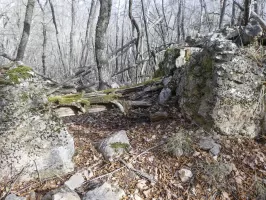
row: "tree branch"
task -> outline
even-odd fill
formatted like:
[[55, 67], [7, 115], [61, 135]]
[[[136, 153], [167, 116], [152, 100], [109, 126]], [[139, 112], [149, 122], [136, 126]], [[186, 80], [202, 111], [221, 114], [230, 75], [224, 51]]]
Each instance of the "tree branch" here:
[[3, 52], [0, 52], [0, 56], [5, 58], [11, 61], [15, 61], [16, 59], [13, 57]]

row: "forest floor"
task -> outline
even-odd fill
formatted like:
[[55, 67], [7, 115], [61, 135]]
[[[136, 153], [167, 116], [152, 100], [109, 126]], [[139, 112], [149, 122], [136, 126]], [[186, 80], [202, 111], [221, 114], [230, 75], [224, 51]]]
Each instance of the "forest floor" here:
[[[193, 199], [266, 199], [266, 145], [251, 139], [241, 138], [232, 138], [224, 136], [219, 136], [219, 142], [222, 147], [218, 157], [214, 157], [209, 153], [199, 149], [196, 138], [192, 138], [193, 142], [193, 151], [191, 155], [178, 157], [172, 155], [166, 152], [163, 144], [167, 139], [176, 133], [179, 127], [184, 127], [195, 131], [198, 127], [183, 119], [178, 110], [179, 109], [171, 104], [162, 108], [169, 113], [169, 118], [165, 120], [157, 122], [150, 122], [149, 115], [151, 108], [147, 109], [136, 109], [127, 117], [123, 116], [119, 110], [115, 108], [100, 113], [88, 114], [66, 118], [64, 120], [74, 137], [76, 152], [74, 157], [74, 161], [76, 165], [76, 171], [83, 170], [89, 170], [90, 172], [88, 179], [94, 181], [109, 181], [120, 186], [125, 191], [127, 196], [123, 199], [152, 199], [156, 200]], [[151, 183], [128, 169], [119, 161], [110, 163], [105, 161], [95, 148], [95, 144], [113, 133], [121, 130], [125, 130], [130, 140], [133, 151], [128, 154], [124, 155], [123, 160], [135, 168], [155, 177], [157, 183]], [[49, 190], [56, 188], [63, 184], [71, 175], [64, 177], [59, 177], [41, 182], [37, 181], [23, 184], [15, 187], [11, 190], [17, 194], [26, 196], [32, 191], [36, 192], [38, 199]], [[193, 178], [189, 181], [184, 183], [179, 179], [178, 170], [183, 168], [190, 169], [193, 174]], [[229, 173], [221, 169], [222, 163], [229, 163], [232, 168]], [[155, 106], [153, 111], [160, 108]]]

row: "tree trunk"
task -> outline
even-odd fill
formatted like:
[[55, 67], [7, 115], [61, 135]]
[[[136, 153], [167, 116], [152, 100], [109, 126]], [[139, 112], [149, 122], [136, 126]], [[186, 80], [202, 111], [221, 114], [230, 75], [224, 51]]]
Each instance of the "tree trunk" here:
[[150, 50], [150, 45], [149, 41], [148, 28], [146, 17], [144, 6], [144, 4], [143, 0], [141, 0], [141, 4], [143, 17], [145, 32], [146, 36], [147, 47], [149, 56], [149, 61], [151, 57], [150, 55], [151, 51]]
[[111, 14], [112, 0], [100, 0], [100, 13], [98, 19], [96, 31], [95, 46], [96, 61], [97, 63], [98, 72], [99, 86], [99, 90], [103, 89], [106, 81], [104, 76], [104, 72], [103, 70], [105, 66], [106, 68], [108, 63], [107, 60], [107, 51], [106, 53], [107, 42], [106, 33], [110, 18]]
[[35, 6], [35, 0], [28, 0], [25, 16], [24, 22], [24, 26], [22, 35], [18, 49], [16, 59], [18, 61], [22, 61], [24, 57], [25, 52], [29, 38], [30, 34], [31, 24], [33, 15], [33, 11]]
[[129, 14], [128, 12], [129, 18], [130, 20], [133, 28], [133, 32], [134, 32], [134, 28], [136, 29], [137, 35], [137, 39], [135, 43], [136, 45], [136, 61], [139, 53], [139, 49], [140, 33], [140, 29], [137, 23], [132, 14], [132, 6], [133, 0], [129, 0]]
[[219, 29], [223, 28], [222, 27], [222, 25], [224, 17], [225, 11], [227, 0], [223, 0], [223, 2], [220, 15]]
[[46, 75], [47, 73], [46, 60], [46, 56], [47, 40], [47, 27], [45, 21], [45, 5], [46, 5], [48, 0], [45, 3], [43, 7], [41, 3], [40, 4], [40, 0], [37, 0], [38, 3], [41, 9], [42, 13], [42, 24], [43, 38], [43, 42], [42, 46], [43, 50], [42, 55], [42, 65], [43, 75]]
[[181, 35], [181, 16], [182, 12], [181, 14], [182, 10], [182, 4], [181, 0], [179, 0], [178, 3], [179, 5], [178, 6], [177, 21], [177, 43], [180, 43]]
[[254, 0], [254, 12], [257, 14], [259, 14], [258, 9], [258, 1], [256, 0]]
[[235, 24], [235, 19], [236, 14], [235, 10], [236, 12], [235, 8], [236, 6], [235, 2], [233, 2], [232, 9], [232, 13], [231, 22], [231, 26], [234, 26]]
[[184, 22], [185, 18], [185, 0], [182, 0], [182, 8], [181, 23], [181, 29], [182, 39], [184, 42], [185, 38], [185, 26], [184, 28], [185, 24]]
[[59, 57], [61, 61], [63, 69], [66, 75], [68, 73], [66, 67], [66, 66], [63, 59], [63, 55], [61, 47], [59, 40], [59, 36], [58, 38], [59, 33], [56, 21], [55, 13], [53, 4], [52, 4], [51, 0], [49, 0], [49, 2], [52, 14], [52, 19], [55, 29], [56, 33], [56, 37], [59, 53]]
[[248, 24], [250, 15], [250, 10], [251, 12], [250, 8], [251, 4], [251, 0], [245, 0], [244, 5], [244, 25], [246, 26]]
[[[118, 11], [116, 18], [116, 44], [115, 42], [116, 47], [114, 48], [118, 49], [119, 41], [119, 24], [120, 8], [120, 0], [118, 2], [118, 9], [117, 13]], [[115, 72], [118, 72], [119, 70], [119, 65], [118, 52], [116, 53], [115, 66]]]
[[72, 76], [72, 70], [71, 68], [75, 67], [74, 55], [73, 51], [74, 53], [74, 43], [75, 29], [76, 13], [76, 0], [72, 0], [71, 9], [71, 23], [70, 40], [70, 44], [69, 65], [69, 72]]

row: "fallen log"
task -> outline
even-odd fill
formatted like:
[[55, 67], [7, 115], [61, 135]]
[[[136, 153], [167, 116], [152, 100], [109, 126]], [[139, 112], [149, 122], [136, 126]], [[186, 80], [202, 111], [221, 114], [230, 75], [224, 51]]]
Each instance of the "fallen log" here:
[[[138, 85], [126, 88], [109, 89], [102, 91], [98, 91], [87, 93], [82, 93], [70, 94], [58, 96], [50, 96], [48, 101], [52, 103], [53, 109], [57, 112], [59, 116], [63, 117], [67, 116], [78, 115], [84, 113], [101, 112], [106, 110], [110, 105], [114, 105], [126, 116], [131, 108], [136, 108], [140, 107], [145, 108], [152, 106], [152, 103], [149, 101], [142, 98], [144, 97], [148, 97], [162, 89], [162, 79], [154, 79], [156, 80], [151, 80]], [[105, 108], [96, 109], [95, 107], [92, 107], [96, 105], [101, 105]], [[141, 100], [135, 100], [139, 98]]]

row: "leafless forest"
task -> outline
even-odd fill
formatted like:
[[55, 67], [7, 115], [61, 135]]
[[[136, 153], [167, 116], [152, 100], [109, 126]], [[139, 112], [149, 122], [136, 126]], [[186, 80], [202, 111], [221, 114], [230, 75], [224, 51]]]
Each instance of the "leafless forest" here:
[[[239, 8], [233, 0], [104, 0], [5, 0], [1, 0], [0, 7], [0, 52], [3, 57], [0, 58], [0, 64], [6, 64], [10, 60], [22, 60], [27, 65], [34, 67], [36, 71], [55, 80], [60, 81], [74, 74], [82, 68], [91, 69], [86, 81], [91, 82], [97, 82], [114, 81], [118, 83], [136, 83], [150, 78], [156, 69], [165, 49], [174, 45], [183, 45], [187, 36], [203, 35], [226, 26], [231, 26], [241, 24], [243, 19], [243, 14]], [[244, 2], [240, 1], [235, 1], [243, 6], [246, 2], [260, 17], [266, 19], [265, 0], [248, 0]], [[28, 26], [28, 31], [22, 31]]]

